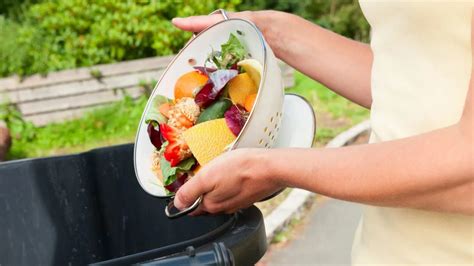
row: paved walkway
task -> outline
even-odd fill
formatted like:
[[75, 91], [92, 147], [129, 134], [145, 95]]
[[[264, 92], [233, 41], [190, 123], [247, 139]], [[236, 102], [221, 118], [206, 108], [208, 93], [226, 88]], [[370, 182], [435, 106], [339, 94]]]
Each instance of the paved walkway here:
[[361, 213], [361, 206], [357, 204], [331, 199], [327, 199], [315, 204], [308, 214], [308, 219], [300, 228], [296, 228], [293, 239], [282, 246], [275, 246], [270, 249], [268, 254], [263, 260], [262, 265], [349, 265], [353, 236], [358, 224]]

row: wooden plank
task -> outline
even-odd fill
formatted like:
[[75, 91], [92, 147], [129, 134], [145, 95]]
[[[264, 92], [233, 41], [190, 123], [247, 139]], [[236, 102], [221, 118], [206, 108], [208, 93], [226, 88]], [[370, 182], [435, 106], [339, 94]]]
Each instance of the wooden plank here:
[[85, 113], [90, 112], [97, 109], [103, 108], [111, 104], [112, 103], [106, 103], [98, 105], [91, 106], [65, 110], [48, 113], [39, 114], [27, 116], [26, 115], [25, 120], [33, 123], [37, 126], [44, 126], [51, 123], [60, 123], [69, 120], [77, 119], [83, 117]]
[[23, 117], [25, 120], [31, 122], [37, 126], [43, 126], [51, 123], [58, 122], [63, 122], [67, 120], [77, 119], [83, 116], [87, 112], [89, 112], [95, 109], [104, 107], [106, 104], [101, 105], [91, 106], [74, 109], [71, 109], [49, 113], [37, 114]]
[[138, 86], [140, 80], [150, 81], [153, 79], [158, 80], [164, 70], [153, 70], [149, 71], [136, 73], [128, 73], [123, 75], [106, 77], [99, 81], [95, 79], [91, 80], [77, 81], [69, 83], [58, 84], [42, 87], [25, 89], [17, 92], [17, 98], [10, 101], [13, 103], [23, 103], [27, 102], [58, 98], [77, 95], [97, 92], [99, 91], [110, 90], [135, 86]]
[[114, 64], [109, 64], [99, 65], [91, 68], [100, 70], [103, 76], [109, 76], [120, 75], [126, 73], [135, 72], [139, 72], [156, 69], [162, 69], [166, 68], [169, 63], [171, 62], [175, 55], [159, 57], [146, 58], [144, 59], [132, 60]]
[[[90, 112], [97, 109], [103, 108], [113, 103], [114, 102], [105, 103], [84, 107], [79, 107], [79, 108], [57, 111], [50, 113], [37, 114], [26, 116], [24, 117], [26, 121], [29, 121], [33, 123], [37, 126], [43, 126], [52, 123], [58, 122], [58, 123], [70, 120], [81, 118], [85, 113]], [[139, 97], [131, 97], [136, 99]]]
[[[25, 118], [38, 125], [42, 125], [52, 122], [76, 117], [87, 110], [123, 99], [123, 92], [118, 88], [122, 88], [133, 97], [138, 97], [141, 93], [141, 88], [138, 88], [138, 83], [142, 80], [149, 81], [153, 79], [158, 80], [163, 72], [166, 65], [172, 60], [173, 56], [161, 57], [136, 60], [114, 64], [95, 66], [91, 68], [83, 68], [52, 73], [47, 77], [33, 76], [22, 82], [15, 77], [0, 79], [0, 102], [5, 101], [17, 103]], [[294, 86], [294, 69], [279, 60], [285, 87]], [[100, 81], [90, 76], [90, 69], [97, 69], [102, 73], [103, 77]]]
[[110, 90], [79, 95], [41, 101], [18, 104], [20, 110], [24, 116], [27, 116], [35, 114], [55, 112], [55, 111], [71, 109], [107, 103], [123, 99], [125, 92], [132, 97], [138, 97], [143, 93], [140, 87], [134, 87], [116, 91]]
[[1, 92], [8, 89], [14, 89], [20, 82], [20, 78], [19, 80], [18, 76], [13, 76], [9, 77], [0, 79], [0, 92]]
[[[38, 74], [29, 77], [23, 80], [21, 80], [16, 76], [0, 79], [0, 91], [18, 90], [44, 86], [61, 83], [65, 83], [77, 81], [95, 79], [90, 75], [91, 70], [98, 70], [104, 77], [152, 70], [155, 69], [164, 69], [172, 60], [175, 56], [171, 56], [157, 57], [133, 60], [112, 64], [107, 64], [60, 71], [56, 72], [52, 72], [45, 76]], [[278, 61], [280, 65], [285, 65], [282, 61]]]
[[3, 92], [0, 92], [0, 104], [3, 103], [15, 103], [19, 101], [19, 92], [17, 91], [7, 91]]
[[0, 91], [13, 90], [17, 90], [60, 83], [65, 83], [74, 81], [85, 80], [93, 78], [90, 73], [93, 69], [99, 71], [104, 77], [129, 73], [145, 71], [155, 69], [162, 69], [166, 67], [173, 58], [175, 56], [167, 56], [163, 57], [156, 57], [134, 60], [113, 64], [98, 65], [90, 67], [86, 67], [49, 73], [46, 77], [39, 74], [33, 75], [21, 81], [17, 76], [1, 79], [0, 80]]
[[[78, 81], [70, 83], [55, 84], [47, 86], [33, 88], [17, 91], [9, 91], [0, 93], [0, 100], [6, 100], [12, 103], [19, 103], [39, 100], [44, 99], [48, 99], [80, 94], [91, 92], [131, 86], [137, 85], [140, 80], [147, 80], [148, 81], [153, 79], [158, 80], [164, 70], [152, 70], [150, 71], [135, 73], [128, 73], [123, 75], [106, 77], [99, 81], [95, 79]], [[280, 64], [286, 88], [294, 85], [293, 78], [294, 70], [286, 64]]]

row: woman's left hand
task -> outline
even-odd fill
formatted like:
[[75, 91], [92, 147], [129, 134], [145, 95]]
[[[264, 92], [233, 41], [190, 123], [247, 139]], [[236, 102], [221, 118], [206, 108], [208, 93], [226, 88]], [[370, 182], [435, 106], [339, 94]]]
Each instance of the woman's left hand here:
[[208, 165], [204, 166], [200, 171], [180, 188], [177, 193], [174, 202], [175, 206], [180, 210], [192, 204], [199, 196], [203, 195], [203, 200], [199, 208], [192, 215], [200, 214], [205, 212], [210, 213], [232, 213], [240, 209], [251, 206], [255, 202], [261, 200], [283, 188], [283, 185], [278, 182], [272, 172], [272, 168], [268, 163], [271, 150], [257, 149], [239, 149], [225, 153], [211, 161]]

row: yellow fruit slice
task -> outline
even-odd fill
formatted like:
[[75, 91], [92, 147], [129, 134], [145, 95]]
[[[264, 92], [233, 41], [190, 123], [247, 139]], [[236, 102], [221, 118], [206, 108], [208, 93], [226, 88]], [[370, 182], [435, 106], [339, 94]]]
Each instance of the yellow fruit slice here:
[[223, 118], [200, 123], [190, 128], [183, 133], [184, 140], [185, 140], [194, 156], [202, 166], [221, 154], [228, 145], [233, 142], [236, 138], [227, 126], [225, 119]]
[[238, 62], [237, 65], [242, 67], [245, 71], [245, 72], [249, 74], [251, 78], [254, 82], [257, 88], [258, 89], [261, 80], [261, 76], [263, 72], [263, 68], [259, 61], [258, 61], [254, 59], [245, 59], [243, 60]]
[[234, 104], [239, 104], [244, 106], [246, 98], [250, 95], [257, 93], [258, 89], [254, 82], [248, 73], [242, 73], [231, 79], [227, 85], [230, 98]]

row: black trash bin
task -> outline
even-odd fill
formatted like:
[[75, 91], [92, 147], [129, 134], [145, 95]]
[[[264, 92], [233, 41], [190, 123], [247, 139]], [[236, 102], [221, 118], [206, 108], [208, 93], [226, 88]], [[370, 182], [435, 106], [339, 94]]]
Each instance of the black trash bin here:
[[257, 208], [252, 207], [233, 215], [226, 215], [199, 217], [185, 217], [170, 221], [164, 214], [163, 210], [167, 202], [163, 199], [154, 198], [143, 191], [136, 180], [133, 165], [133, 144], [123, 145], [93, 150], [89, 152], [73, 155], [13, 161], [0, 164], [0, 265], [83, 265], [87, 264], [108, 265], [128, 265], [133, 264], [154, 265], [251, 265], [258, 261], [266, 250], [266, 241], [262, 215]]

